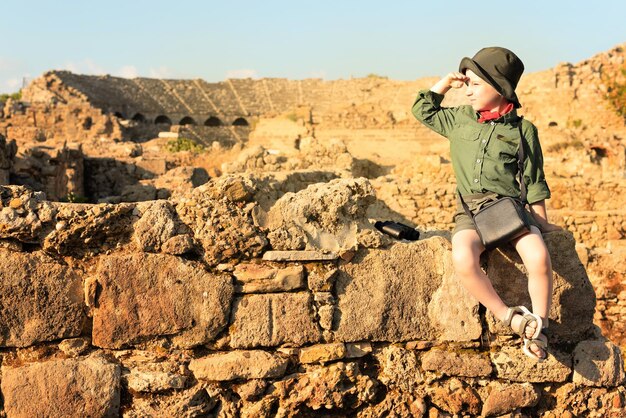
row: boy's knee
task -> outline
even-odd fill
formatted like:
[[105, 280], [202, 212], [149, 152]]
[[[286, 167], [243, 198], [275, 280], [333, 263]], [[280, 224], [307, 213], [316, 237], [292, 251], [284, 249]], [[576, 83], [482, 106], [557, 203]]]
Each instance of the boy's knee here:
[[469, 245], [466, 247], [458, 247], [453, 249], [452, 254], [452, 260], [454, 269], [457, 273], [462, 274], [475, 270], [477, 261], [476, 260], [476, 256]]
[[532, 252], [529, 258], [529, 266], [527, 266], [527, 269], [536, 273], [548, 273], [551, 269], [551, 261], [550, 256], [547, 250], [543, 249], [539, 251]]
[[476, 231], [471, 229], [469, 230], [459, 230], [452, 238], [452, 262], [456, 272], [462, 275], [465, 274], [470, 274], [476, 271], [479, 267], [479, 258], [484, 248]]

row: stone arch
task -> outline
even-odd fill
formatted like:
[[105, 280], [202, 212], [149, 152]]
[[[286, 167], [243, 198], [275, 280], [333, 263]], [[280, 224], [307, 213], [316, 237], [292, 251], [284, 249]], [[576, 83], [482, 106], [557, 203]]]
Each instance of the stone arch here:
[[558, 126], [558, 123], [554, 121], [550, 121], [552, 122], [549, 122], [548, 126], [550, 127], [554, 126]]
[[247, 120], [242, 117], [238, 117], [240, 118], [235, 119], [232, 124], [234, 126], [249, 126], [249, 124]]
[[214, 116], [210, 116], [204, 123], [204, 126], [208, 126], [212, 127], [221, 126], [223, 125], [223, 123], [219, 118]]
[[164, 115], [160, 115], [155, 118], [155, 124], [170, 125], [172, 124], [170, 118]]
[[132, 118], [132, 120], [137, 122], [144, 123], [146, 122], [146, 118], [143, 114], [139, 113], [136, 113]]
[[185, 116], [180, 120], [179, 125], [196, 125], [196, 124], [195, 120], [191, 117], [189, 116]]

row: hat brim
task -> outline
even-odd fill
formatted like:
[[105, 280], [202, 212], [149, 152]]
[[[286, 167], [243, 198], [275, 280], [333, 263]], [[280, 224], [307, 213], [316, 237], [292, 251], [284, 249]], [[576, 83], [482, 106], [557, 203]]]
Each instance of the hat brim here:
[[467, 69], [471, 70], [497, 90], [499, 94], [505, 97], [510, 101], [514, 103], [514, 108], [520, 108], [522, 107], [516, 94], [514, 90], [511, 95], [507, 95], [503, 90], [499, 83], [498, 83], [477, 63], [472, 59], [468, 57], [464, 57], [461, 61], [459, 65], [459, 72], [464, 74]]

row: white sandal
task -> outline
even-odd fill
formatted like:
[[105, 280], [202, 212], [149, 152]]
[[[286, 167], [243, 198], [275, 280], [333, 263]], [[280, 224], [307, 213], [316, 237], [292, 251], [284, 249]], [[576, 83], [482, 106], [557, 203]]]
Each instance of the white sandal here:
[[[539, 362], [542, 362], [546, 360], [548, 355], [547, 350], [548, 343], [547, 338], [544, 334], [539, 334], [538, 338], [524, 338], [523, 351], [527, 356], [536, 360]], [[545, 357], [539, 357], [533, 352], [529, 348], [531, 344], [535, 344], [542, 349], [545, 353]]]
[[[526, 325], [531, 321], [535, 321], [537, 324], [535, 331], [530, 338], [535, 339], [538, 337], [542, 330], [542, 325], [543, 325], [541, 317], [538, 315], [533, 313], [524, 306], [520, 305], [521, 306], [509, 307], [505, 318], [502, 322], [509, 327], [521, 337], [527, 339], [525, 331]], [[514, 329], [511, 324], [513, 317], [515, 313], [520, 313], [524, 316], [518, 327], [518, 329]]]

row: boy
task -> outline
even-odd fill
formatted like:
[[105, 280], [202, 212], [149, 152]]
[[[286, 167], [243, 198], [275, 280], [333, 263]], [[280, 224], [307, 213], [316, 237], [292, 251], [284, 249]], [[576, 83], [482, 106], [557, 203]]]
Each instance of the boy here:
[[[465, 288], [500, 320], [523, 338], [523, 352], [530, 357], [542, 362], [547, 356], [547, 338], [541, 331], [547, 327], [552, 291], [552, 268], [549, 254], [541, 233], [563, 229], [548, 222], [545, 201], [551, 194], [543, 173], [543, 157], [536, 126], [529, 121], [518, 116], [516, 109], [521, 107], [515, 89], [524, 69], [523, 63], [512, 51], [499, 47], [488, 47], [480, 50], [472, 58], [464, 57], [461, 61], [458, 72], [451, 72], [429, 89], [420, 90], [412, 108], [413, 115], [421, 122], [449, 140], [453, 167], [459, 191], [474, 214], [482, 204], [505, 196], [520, 197], [520, 187], [517, 179], [517, 152], [521, 140], [517, 124], [521, 122], [525, 141], [526, 158], [524, 165], [523, 178], [527, 188], [527, 199], [532, 211], [524, 210], [530, 224], [531, 232], [511, 241], [528, 270], [528, 287], [533, 309], [532, 314], [525, 306], [507, 307], [495, 291], [479, 264], [479, 256], [485, 249], [471, 220], [464, 211], [457, 195], [457, 209], [454, 215], [455, 225], [452, 235], [452, 255], [455, 272]], [[465, 86], [470, 105], [447, 107], [439, 106], [449, 88], [460, 88]]]

